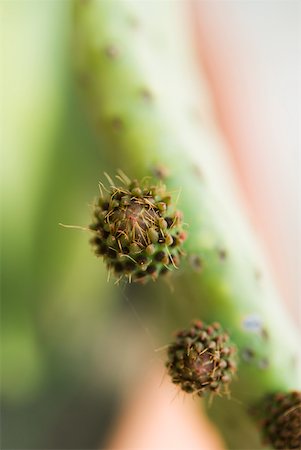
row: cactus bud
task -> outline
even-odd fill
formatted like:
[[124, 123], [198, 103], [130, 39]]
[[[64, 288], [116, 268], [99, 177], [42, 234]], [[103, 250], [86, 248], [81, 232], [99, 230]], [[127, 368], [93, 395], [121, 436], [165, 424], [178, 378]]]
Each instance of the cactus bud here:
[[261, 422], [262, 429], [265, 440], [275, 449], [301, 449], [301, 392], [294, 391], [287, 393], [280, 393], [272, 394], [265, 398], [263, 405], [258, 405], [257, 409]]
[[[123, 175], [116, 178], [124, 184], [116, 187], [108, 177], [111, 186], [103, 189], [94, 209], [93, 222], [89, 227], [94, 236], [91, 241], [97, 256], [102, 256], [108, 267], [119, 279], [124, 276], [130, 281], [146, 282], [150, 279], [156, 279], [159, 275], [170, 271], [180, 259], [183, 254], [182, 246], [184, 239], [179, 239], [179, 236], [186, 236], [182, 228], [182, 220], [177, 219], [183, 215], [178, 211], [174, 210], [170, 199], [167, 205], [166, 198], [172, 199], [161, 182], [157, 185], [150, 186], [145, 178], [140, 184], [137, 180], [132, 181]], [[172, 258], [170, 251], [167, 247], [172, 247]]]
[[[200, 321], [195, 321], [190, 328], [184, 330], [177, 333], [175, 342], [170, 345], [168, 349], [168, 361], [166, 365], [173, 382], [181, 387], [186, 392], [195, 393], [201, 397], [206, 393], [211, 392], [218, 394], [228, 393], [228, 386], [232, 379], [236, 369], [235, 347], [229, 342], [229, 338], [227, 334], [223, 332], [219, 324], [215, 323], [209, 326]], [[226, 353], [222, 351], [225, 348], [229, 349]]]

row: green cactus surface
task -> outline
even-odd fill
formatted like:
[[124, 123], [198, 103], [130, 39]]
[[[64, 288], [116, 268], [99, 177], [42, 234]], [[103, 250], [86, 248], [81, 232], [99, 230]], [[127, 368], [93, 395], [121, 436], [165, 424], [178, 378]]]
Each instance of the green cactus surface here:
[[[107, 155], [108, 161], [125, 171], [132, 179], [141, 179], [146, 176], [163, 178], [169, 192], [180, 192], [177, 207], [183, 212], [185, 220], [189, 225], [186, 239], [183, 245], [188, 263], [173, 276], [174, 290], [171, 294], [173, 306], [178, 308], [178, 326], [184, 327], [195, 316], [208, 323], [219, 322], [236, 346], [239, 360], [237, 375], [231, 384], [231, 399], [217, 397], [208, 411], [209, 416], [215, 421], [231, 449], [262, 449], [260, 434], [249, 413], [250, 407], [261, 402], [269, 393], [296, 390], [300, 381], [298, 377], [299, 343], [298, 335], [279, 298], [254, 234], [246, 218], [243, 207], [225, 151], [226, 144], [217, 127], [213, 108], [204, 76], [195, 66], [190, 42], [183, 18], [186, 2], [153, 2], [92, 0], [78, 1], [75, 8], [74, 45], [77, 73], [85, 101], [96, 128], [110, 149]], [[157, 293], [162, 288], [156, 284]]]

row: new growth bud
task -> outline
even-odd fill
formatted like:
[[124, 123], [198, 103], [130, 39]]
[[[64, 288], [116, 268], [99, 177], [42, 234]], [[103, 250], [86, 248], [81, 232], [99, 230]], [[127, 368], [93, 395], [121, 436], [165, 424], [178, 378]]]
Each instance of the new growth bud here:
[[101, 194], [94, 208], [93, 221], [89, 228], [95, 236], [90, 240], [97, 256], [102, 256], [106, 263], [109, 270], [113, 272], [118, 279], [125, 277], [130, 281], [139, 282], [144, 282], [157, 279], [162, 274], [167, 273], [177, 266], [183, 253], [182, 244], [187, 236], [182, 227], [182, 215], [174, 209], [170, 196], [161, 182], [156, 185], [150, 185], [147, 179], [141, 182], [118, 176], [120, 186], [115, 186], [111, 180], [108, 188], [102, 186]]
[[262, 419], [261, 422], [263, 432], [265, 440], [275, 449], [301, 449], [301, 392], [294, 391], [287, 393], [278, 393], [270, 395], [265, 399], [263, 405], [258, 405], [258, 416]]
[[211, 392], [218, 394], [228, 393], [228, 386], [231, 381], [236, 370], [236, 357], [235, 359], [236, 348], [230, 343], [228, 335], [223, 331], [218, 323], [207, 326], [202, 321], [195, 321], [190, 328], [184, 330], [177, 333], [175, 342], [170, 345], [168, 349], [168, 361], [166, 365], [169, 373], [174, 383], [180, 385], [181, 389], [188, 393], [195, 393], [201, 397], [206, 393]]

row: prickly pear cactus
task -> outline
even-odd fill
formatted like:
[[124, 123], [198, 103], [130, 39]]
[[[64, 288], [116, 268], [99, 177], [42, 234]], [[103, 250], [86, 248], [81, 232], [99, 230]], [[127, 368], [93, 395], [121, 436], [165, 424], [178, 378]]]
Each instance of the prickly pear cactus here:
[[[169, 192], [181, 191], [177, 205], [189, 226], [186, 240], [182, 243], [187, 263], [180, 276], [174, 278], [173, 303], [179, 306], [178, 323], [183, 326], [196, 317], [208, 323], [219, 322], [237, 349], [237, 372], [231, 384], [231, 398], [216, 398], [207, 412], [218, 426], [230, 449], [262, 449], [262, 431], [250, 413], [254, 405], [262, 404], [269, 393], [288, 392], [298, 387], [299, 338], [282, 305], [270, 277], [263, 257], [246, 218], [226, 156], [224, 140], [218, 130], [205, 78], [195, 69], [191, 47], [183, 17], [184, 2], [77, 0], [75, 9], [74, 44], [77, 74], [85, 100], [96, 128], [108, 145], [108, 160], [123, 170], [134, 180], [150, 176], [154, 185], [162, 177]], [[112, 237], [108, 235], [109, 227], [103, 211], [114, 211], [111, 188], [102, 198], [92, 226], [96, 233], [93, 244], [115, 273], [124, 273], [124, 265], [116, 265], [107, 249], [123, 254], [116, 238], [116, 228], [126, 229], [126, 236], [132, 236], [131, 217], [140, 214], [141, 202], [145, 206], [144, 194], [132, 187], [124, 190], [122, 195], [133, 199], [133, 205], [124, 205], [114, 218]], [[136, 242], [147, 259], [146, 268], [153, 266], [152, 256], [145, 251], [149, 245], [158, 246], [153, 255], [161, 251], [159, 239], [153, 244], [148, 228], [160, 235], [159, 216], [168, 223], [165, 213], [157, 204]], [[191, 389], [195, 390], [195, 373], [204, 374], [202, 355], [194, 348], [192, 362], [187, 351], [183, 360], [194, 377]], [[181, 368], [183, 363], [174, 359], [171, 353], [167, 364], [173, 377], [174, 362]], [[138, 255], [133, 254], [134, 264], [139, 264]], [[109, 202], [109, 209], [103, 209], [103, 202]], [[142, 270], [140, 278], [146, 278], [147, 271]], [[174, 241], [175, 234], [168, 232], [164, 238], [170, 235]], [[101, 251], [101, 244], [106, 244], [106, 252]], [[135, 265], [135, 278], [140, 277]], [[161, 196], [158, 203], [165, 203]], [[145, 245], [142, 236], [147, 236]], [[182, 246], [178, 256], [182, 255]]]

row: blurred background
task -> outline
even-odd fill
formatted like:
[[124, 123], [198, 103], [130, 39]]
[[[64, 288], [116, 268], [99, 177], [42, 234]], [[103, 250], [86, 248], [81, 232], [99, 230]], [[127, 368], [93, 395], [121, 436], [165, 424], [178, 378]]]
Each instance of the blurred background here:
[[[1, 0], [1, 63], [2, 195], [1, 380], [1, 449], [89, 449], [102, 447], [119, 408], [125, 385], [129, 391], [138, 371], [141, 346], [134, 345], [141, 337], [141, 328], [131, 308], [107, 281], [103, 264], [94, 257], [88, 244], [89, 235], [83, 231], [61, 228], [58, 223], [85, 225], [90, 221], [90, 205], [97, 194], [97, 184], [104, 171], [111, 172], [103, 156], [104, 143], [94, 135], [77, 89], [72, 64], [72, 3], [68, 1]], [[233, 151], [231, 155], [250, 206], [250, 214], [269, 255], [278, 285], [291, 310], [296, 312], [298, 297], [298, 216], [298, 137], [299, 101], [296, 95], [300, 86], [298, 78], [299, 49], [298, 45], [300, 2], [263, 1], [196, 1], [189, 4], [194, 13], [191, 17], [192, 41], [200, 62], [206, 68], [222, 127]], [[146, 300], [140, 306], [139, 315], [151, 313]], [[115, 352], [125, 336], [129, 345], [120, 353]]]

